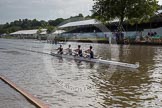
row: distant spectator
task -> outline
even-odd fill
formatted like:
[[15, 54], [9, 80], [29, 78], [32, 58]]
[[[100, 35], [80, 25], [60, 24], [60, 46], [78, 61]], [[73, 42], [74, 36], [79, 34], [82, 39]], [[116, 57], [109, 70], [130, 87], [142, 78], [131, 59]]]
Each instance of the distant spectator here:
[[121, 41], [125, 40], [124, 39], [124, 34], [125, 33], [121, 32]]
[[151, 34], [152, 33], [148, 32], [148, 36], [151, 36]]
[[158, 35], [156, 34], [158, 33], [154, 32], [154, 36]]
[[112, 32], [112, 39], [115, 40], [116, 40], [116, 33], [114, 32]]
[[107, 38], [107, 34], [105, 34], [105, 38]]
[[118, 43], [120, 35], [118, 31], [116, 34], [116, 40]]
[[151, 37], [155, 36], [154, 35], [153, 31], [152, 33], [151, 31]]

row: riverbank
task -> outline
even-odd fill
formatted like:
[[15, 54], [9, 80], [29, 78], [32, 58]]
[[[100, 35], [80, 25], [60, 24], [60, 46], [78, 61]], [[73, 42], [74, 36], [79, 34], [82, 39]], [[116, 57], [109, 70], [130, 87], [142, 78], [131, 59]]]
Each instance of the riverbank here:
[[[136, 42], [138, 41], [123, 42], [125, 41], [112, 41], [111, 45], [112, 44], [116, 44], [129, 45], [162, 45], [162, 42], [154, 42], [140, 41]], [[109, 44], [109, 40], [105, 38], [101, 38], [97, 39], [96, 38], [94, 39], [69, 39], [66, 41], [71, 42], [75, 42], [90, 43], [96, 43]], [[66, 40], [64, 39], [59, 39], [57, 40], [63, 42]]]
[[2, 37], [0, 38], [9, 39], [20, 39], [18, 37], [8, 36], [4, 36], [6, 37]]
[[61, 38], [57, 40], [59, 41], [63, 41], [76, 42], [89, 43], [109, 43], [107, 39], [105, 38], [88, 38], [74, 39], [66, 39], [66, 40]]
[[[74, 42], [89, 43], [96, 43], [109, 44], [109, 40], [105, 38], [89, 38], [75, 39], [66, 39], [66, 40], [63, 38], [59, 38], [58, 37], [57, 42]], [[162, 45], [162, 42], [155, 42], [141, 41], [136, 42], [138, 41], [131, 41], [127, 42], [121, 41], [112, 41], [111, 45], [112, 44], [116, 44], [127, 45], [154, 45], [159, 46], [157, 45]], [[9, 36], [5, 36], [7, 37], [3, 37], [3, 39], [34, 39], [35, 40], [34, 38], [21, 38]], [[40, 39], [44, 41], [48, 39], [46, 39], [42, 38], [44, 39]], [[37, 40], [39, 39], [36, 39], [36, 41]]]

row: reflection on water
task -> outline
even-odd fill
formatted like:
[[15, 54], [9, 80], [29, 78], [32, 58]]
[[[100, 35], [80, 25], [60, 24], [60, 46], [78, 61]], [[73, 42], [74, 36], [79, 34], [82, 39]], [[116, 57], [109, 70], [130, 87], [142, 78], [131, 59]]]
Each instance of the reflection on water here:
[[[1, 39], [0, 42], [0, 74], [5, 75], [22, 87], [26, 89], [30, 92], [37, 97], [50, 104], [51, 107], [61, 108], [80, 107], [87, 108], [91, 108], [124, 107], [162, 107], [162, 52], [162, 48], [157, 46], [147, 46], [117, 45], [97, 44], [93, 44], [92, 45], [94, 49], [95, 55], [102, 57], [105, 59], [120, 61], [124, 62], [133, 63], [139, 62], [141, 67], [137, 70], [128, 69], [115, 66], [86, 62], [82, 62], [69, 59], [54, 57], [40, 52], [50, 53], [51, 48], [56, 48], [60, 45], [52, 45], [44, 43], [38, 41], [28, 40], [7, 40]], [[79, 43], [82, 45], [82, 49], [84, 50], [92, 44]], [[71, 43], [73, 49], [77, 47], [78, 43]], [[68, 47], [68, 43], [62, 47]]]

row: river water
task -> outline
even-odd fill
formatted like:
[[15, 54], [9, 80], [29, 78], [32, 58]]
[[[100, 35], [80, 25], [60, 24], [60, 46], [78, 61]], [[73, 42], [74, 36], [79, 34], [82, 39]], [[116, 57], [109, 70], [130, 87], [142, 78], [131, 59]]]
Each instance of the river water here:
[[[60, 45], [52, 45], [41, 41], [31, 40], [20, 40], [0, 39], [0, 74], [5, 76], [14, 82], [19, 86], [23, 88], [41, 100], [46, 103], [52, 108], [101, 108], [124, 107], [145, 107], [162, 108], [162, 47], [158, 46], [119, 45], [112, 45], [92, 43], [70, 43], [64, 44], [63, 47], [66, 48], [70, 44], [71, 44], [73, 49], [77, 47], [78, 44], [82, 45], [82, 50], [86, 49], [90, 45], [92, 45], [94, 50], [95, 54], [105, 59], [131, 63], [140, 62], [140, 69], [133, 69], [95, 63], [83, 62], [50, 56], [49, 53], [58, 47]], [[1, 106], [7, 105], [6, 103], [0, 102]], [[27, 105], [22, 102], [21, 105]]]

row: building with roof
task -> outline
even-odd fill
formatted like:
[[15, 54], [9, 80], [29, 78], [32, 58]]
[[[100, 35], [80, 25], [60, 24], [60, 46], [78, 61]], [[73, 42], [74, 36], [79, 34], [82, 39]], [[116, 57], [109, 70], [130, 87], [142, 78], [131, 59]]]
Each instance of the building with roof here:
[[100, 29], [103, 29], [105, 32], [103, 25], [102, 27], [102, 23], [101, 22], [94, 19], [88, 19], [90, 20], [86, 20], [80, 21], [70, 22], [61, 26], [60, 26], [57, 28], [67, 31], [61, 34], [63, 35], [60, 36], [68, 37], [72, 38], [73, 37], [75, 38], [80, 37], [84, 38], [96, 36], [96, 32], [97, 33], [99, 37], [101, 33], [101, 35], [103, 34]]
[[0, 34], [0, 38], [2, 38], [8, 35], [5, 33], [4, 34]]
[[[21, 38], [25, 38], [36, 39], [38, 36], [38, 29], [33, 29], [35, 30], [22, 30], [11, 33], [10, 32], [10, 36], [13, 36]], [[45, 31], [48, 29], [44, 29], [40, 30], [43, 31], [41, 33], [47, 32]]]
[[[107, 34], [108, 36], [113, 35], [112, 32], [115, 32], [118, 28], [118, 24], [119, 20], [117, 19], [113, 20], [106, 24], [106, 25], [101, 23], [101, 22], [94, 19], [92, 19], [88, 20], [81, 21], [69, 22], [69, 23], [59, 26], [59, 30], [60, 29], [68, 31], [64, 33], [61, 35], [65, 37], [76, 38], [82, 38], [99, 37], [105, 37]], [[162, 10], [158, 10], [153, 17], [152, 17], [150, 22], [139, 24], [130, 25], [126, 20], [123, 25], [123, 29], [125, 36], [132, 37], [138, 34], [137, 33], [137, 32], [142, 31], [144, 36], [148, 34], [148, 32], [152, 32], [156, 31], [158, 34], [162, 36]]]
[[21, 30], [11, 33], [10, 32], [10, 36], [18, 37], [18, 38], [33, 39], [45, 40], [48, 38], [46, 37], [51, 37], [51, 38], [56, 36], [57, 35], [58, 35], [65, 32], [65, 30], [57, 30], [49, 34], [47, 31], [47, 29], [41, 29], [41, 31], [42, 32], [38, 33], [39, 29], [34, 29], [32, 30]]

